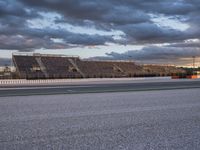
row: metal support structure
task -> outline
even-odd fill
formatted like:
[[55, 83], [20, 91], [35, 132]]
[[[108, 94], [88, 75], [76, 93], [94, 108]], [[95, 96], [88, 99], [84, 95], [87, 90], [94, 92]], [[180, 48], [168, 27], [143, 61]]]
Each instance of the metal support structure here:
[[193, 58], [193, 69], [195, 69], [195, 56], [191, 57]]

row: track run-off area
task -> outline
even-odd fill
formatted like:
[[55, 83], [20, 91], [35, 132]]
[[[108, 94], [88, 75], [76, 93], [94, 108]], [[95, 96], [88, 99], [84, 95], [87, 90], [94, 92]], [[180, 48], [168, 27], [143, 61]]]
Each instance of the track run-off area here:
[[77, 82], [66, 82], [45, 84], [40, 83], [36, 84], [16, 84], [0, 85], [0, 97], [9, 96], [15, 96], [40, 95], [44, 95], [65, 94], [69, 94], [90, 93], [116, 92], [139, 91], [164, 90], [185, 89], [194, 88], [200, 88], [200, 79], [185, 79], [175, 80], [168, 78], [143, 78], [145, 79], [139, 78], [138, 80], [136, 79], [130, 80], [132, 79], [123, 80], [125, 79], [112, 80], [114, 79], [87, 80], [78, 82], [79, 81], [73, 80]]
[[18, 150], [33, 150], [37, 149], [46, 150], [52, 149], [53, 150], [108, 150], [172, 150], [198, 150], [200, 146], [200, 80], [174, 80], [166, 79], [131, 80], [123, 81], [96, 81], [84, 83], [68, 84], [41, 85], [39, 86], [35, 85], [13, 86], [1, 87], [0, 94], [0, 149], [5, 150], [13, 149]]

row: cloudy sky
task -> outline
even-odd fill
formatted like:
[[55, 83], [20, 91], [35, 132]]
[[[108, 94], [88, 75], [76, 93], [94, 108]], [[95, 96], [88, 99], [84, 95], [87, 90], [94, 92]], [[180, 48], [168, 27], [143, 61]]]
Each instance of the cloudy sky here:
[[192, 63], [192, 56], [196, 56], [198, 62], [200, 55], [200, 0], [0, 0], [0, 61], [10, 57], [13, 52], [35, 52], [57, 54], [78, 55], [82, 58], [105, 59], [131, 59], [143, 63], [161, 63], [168, 64], [187, 65]]

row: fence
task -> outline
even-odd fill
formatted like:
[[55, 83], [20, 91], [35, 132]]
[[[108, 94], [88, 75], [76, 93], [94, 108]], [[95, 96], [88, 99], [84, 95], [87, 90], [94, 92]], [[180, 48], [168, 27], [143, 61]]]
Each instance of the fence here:
[[13, 79], [9, 80], [0, 80], [0, 85], [34, 85], [47, 84], [45, 85], [52, 84], [62, 84], [67, 83], [78, 82], [78, 80], [76, 81], [77, 80], [67, 79], [51, 79], [41, 80], [43, 79], [39, 80], [41, 79], [37, 80], [33, 80], [19, 79]]
[[0, 86], [6, 86], [19, 85], [17, 86], [24, 85], [57, 85], [74, 84], [74, 83], [77, 84], [85, 83], [100, 82], [105, 83], [109, 81], [125, 81], [142, 80], [146, 80], [151, 81], [153, 79], [159, 80], [163, 80], [170, 79], [170, 77], [149, 77], [147, 78], [97, 78], [79, 79], [44, 79], [34, 80], [18, 79], [14, 79], [6, 80], [8, 79], [2, 80], [0, 80]]

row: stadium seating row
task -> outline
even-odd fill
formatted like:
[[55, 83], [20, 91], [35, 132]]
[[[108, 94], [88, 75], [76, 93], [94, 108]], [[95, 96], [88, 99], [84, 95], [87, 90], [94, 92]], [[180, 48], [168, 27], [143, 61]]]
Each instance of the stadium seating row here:
[[183, 72], [183, 70], [177, 68], [172, 66], [145, 65], [145, 66], [140, 65], [136, 65], [133, 61], [96, 61], [82, 60], [77, 57], [70, 57], [50, 56], [36, 55], [29, 56], [13, 55], [13, 61], [19, 78], [36, 79], [42, 79], [65, 78], [99, 78], [126, 77], [130, 77], [153, 76], [166, 76], [175, 73]]

